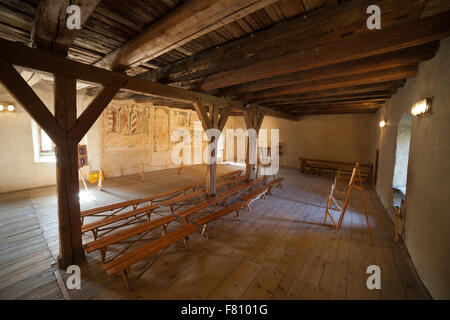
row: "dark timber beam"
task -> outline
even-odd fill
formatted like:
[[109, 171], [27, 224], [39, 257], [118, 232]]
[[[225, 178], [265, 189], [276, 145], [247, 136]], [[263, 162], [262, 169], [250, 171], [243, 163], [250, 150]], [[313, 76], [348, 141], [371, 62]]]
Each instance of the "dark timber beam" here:
[[68, 265], [80, 263], [84, 258], [84, 251], [82, 246], [81, 223], [79, 195], [78, 154], [78, 143], [70, 140], [68, 132], [76, 126], [77, 113], [76, 106], [76, 79], [63, 75], [55, 74], [55, 85], [54, 93], [55, 105], [55, 117], [58, 124], [65, 132], [56, 146], [56, 168], [58, 203], [58, 216], [60, 247], [60, 254], [58, 258], [60, 267], [67, 267]]
[[[162, 98], [168, 98], [173, 100], [192, 103], [195, 102], [206, 105], [214, 104], [223, 108], [230, 107], [234, 109], [246, 110], [246, 105], [241, 102], [224, 98], [217, 97], [202, 93], [191, 91], [170, 86], [134, 77], [130, 77], [123, 73], [111, 71], [81, 63], [61, 57], [53, 55], [43, 51], [30, 48], [23, 45], [2, 39], [0, 39], [0, 57], [2, 57], [11, 64], [52, 74], [59, 73], [67, 75], [76, 79], [108, 86], [116, 83], [125, 82], [123, 89]], [[256, 106], [256, 108], [274, 117], [280, 117], [293, 120], [291, 116], [262, 107]]]
[[242, 84], [219, 90], [217, 94], [223, 96], [238, 96], [250, 92], [265, 90], [277, 87], [289, 85], [296, 85], [300, 86], [305, 83], [313, 81], [324, 80], [332, 78], [350, 76], [371, 72], [378, 71], [415, 64], [432, 58], [435, 54], [439, 46], [439, 40], [432, 43], [406, 49], [366, 58], [314, 69], [278, 76]]
[[[254, 35], [230, 42], [217, 48], [213, 48], [164, 67], [146, 73], [139, 76], [147, 79], [167, 83], [192, 80], [210, 76], [221, 72], [246, 67], [313, 48], [326, 46], [330, 43], [352, 38], [362, 34], [369, 34], [373, 31], [367, 29], [366, 24], [367, 15], [366, 10], [368, 6], [373, 4], [381, 6], [383, 14], [383, 28], [391, 27], [405, 22], [418, 22], [420, 12], [424, 5], [424, 0], [393, 0], [388, 2], [377, 0], [355, 0], [343, 3], [333, 8], [325, 8], [309, 14], [307, 20], [301, 17], [280, 23], [267, 30], [255, 33]], [[218, 88], [222, 86], [209, 86], [208, 80], [204, 81], [205, 89]], [[292, 72], [301, 70], [292, 70]]]
[[371, 84], [404, 79], [415, 76], [418, 68], [418, 64], [413, 65], [377, 71], [369, 72], [351, 76], [346, 76], [308, 82], [300, 86], [296, 85], [290, 85], [254, 92], [243, 96], [242, 100], [246, 101], [259, 102], [259, 98], [264, 98], [305, 93], [315, 90], [324, 90], [349, 87], [354, 86]]
[[101, 0], [41, 0], [38, 5], [31, 34], [31, 40], [32, 46], [61, 54], [66, 57], [68, 49], [72, 44], [74, 40], [79, 33], [81, 29], [68, 29], [66, 26], [67, 15], [66, 10], [71, 5], [76, 5], [80, 6], [81, 12], [80, 18], [82, 27]]
[[396, 93], [398, 88], [403, 86], [405, 84], [405, 80], [396, 80], [398, 81], [393, 81], [373, 84], [342, 88], [325, 90], [311, 91], [307, 93], [298, 94], [281, 96], [277, 97], [273, 97], [258, 99], [259, 103], [268, 104], [275, 102], [284, 101], [297, 101], [297, 99], [301, 99], [321, 97], [340, 96], [346, 95], [363, 94], [372, 94], [378, 92], [387, 91], [392, 94]]
[[11, 64], [0, 57], [0, 81], [39, 125], [50, 137], [56, 145], [56, 156], [57, 160], [56, 167], [58, 202], [58, 215], [60, 248], [59, 263], [60, 267], [67, 267], [68, 265], [80, 263], [84, 257], [81, 234], [81, 223], [79, 199], [78, 152], [78, 143], [108, 104], [123, 83], [118, 83], [108, 86], [98, 95], [77, 120], [76, 95], [76, 78], [60, 73], [54, 73], [54, 97], [55, 115], [53, 115]]
[[157, 21], [136, 37], [121, 47], [98, 62], [97, 65], [114, 70], [123, 70], [129, 68], [136, 67], [145, 62], [155, 58], [188, 42], [200, 37], [221, 27], [267, 6], [280, 0], [189, 0], [161, 19]]
[[203, 89], [208, 90], [259, 80], [272, 77], [326, 66], [395, 51], [436, 41], [450, 35], [450, 12], [440, 15], [390, 28], [384, 28], [369, 33], [335, 42], [322, 46], [313, 46], [302, 51], [269, 60], [256, 63], [249, 66], [228, 71], [220, 72], [209, 77], [204, 81]]

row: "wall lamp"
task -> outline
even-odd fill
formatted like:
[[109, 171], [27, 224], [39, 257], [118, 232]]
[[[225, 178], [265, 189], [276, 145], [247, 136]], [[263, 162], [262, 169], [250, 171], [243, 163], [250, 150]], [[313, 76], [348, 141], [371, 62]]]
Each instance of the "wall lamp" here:
[[15, 110], [15, 106], [13, 104], [5, 103], [0, 103], [0, 112], [14, 112]]
[[382, 128], [386, 126], [386, 121], [385, 120], [381, 120], [379, 123], [379, 127]]
[[431, 110], [432, 98], [427, 98], [420, 101], [415, 104], [414, 105], [411, 110], [411, 114], [414, 116], [418, 116], [426, 114], [431, 112]]

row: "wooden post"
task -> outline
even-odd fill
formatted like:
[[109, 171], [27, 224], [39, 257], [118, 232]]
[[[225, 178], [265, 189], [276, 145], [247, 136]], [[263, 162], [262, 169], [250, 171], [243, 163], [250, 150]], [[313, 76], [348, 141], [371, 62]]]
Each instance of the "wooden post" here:
[[58, 212], [60, 247], [60, 254], [58, 258], [59, 267], [66, 267], [72, 264], [79, 264], [84, 258], [84, 253], [82, 245], [79, 193], [78, 158], [78, 142], [69, 138], [68, 132], [76, 126], [77, 117], [76, 102], [76, 79], [61, 75], [55, 74], [55, 81], [54, 99], [55, 105], [55, 117], [58, 124], [66, 133], [64, 137], [61, 137], [56, 149], [56, 158], [57, 160], [56, 167], [58, 202]]
[[[206, 184], [206, 191], [208, 195], [213, 196], [216, 194], [216, 180], [217, 164], [215, 159], [212, 163], [207, 165]], [[209, 115], [211, 123], [211, 129], [219, 129], [219, 111], [217, 106], [211, 105], [209, 108]], [[211, 158], [216, 158], [216, 150], [213, 150], [209, 156]], [[211, 143], [215, 143], [215, 137], [213, 136], [209, 138], [211, 139]]]
[[[229, 115], [229, 109], [222, 109], [222, 112], [219, 111], [219, 105], [211, 105], [209, 108], [209, 115], [204, 105], [199, 104], [201, 103], [194, 102], [193, 105], [202, 124], [204, 130], [206, 131], [209, 129], [217, 129], [222, 131], [225, 125]], [[213, 163], [207, 165], [206, 182], [206, 191], [209, 196], [214, 196], [216, 192], [216, 171], [217, 165], [215, 160]], [[215, 150], [210, 156], [216, 157], [216, 152]], [[214, 142], [215, 137], [211, 137], [211, 142]], [[221, 114], [219, 119], [219, 113]]]
[[[259, 113], [254, 110], [248, 110], [243, 113], [246, 126], [247, 130], [254, 129], [257, 135], [256, 138], [258, 138], [260, 128], [264, 117], [264, 113]], [[254, 172], [255, 164], [250, 164], [250, 140], [247, 136], [247, 142], [246, 165], [246, 174], [248, 175], [248, 179], [250, 180], [254, 179]]]

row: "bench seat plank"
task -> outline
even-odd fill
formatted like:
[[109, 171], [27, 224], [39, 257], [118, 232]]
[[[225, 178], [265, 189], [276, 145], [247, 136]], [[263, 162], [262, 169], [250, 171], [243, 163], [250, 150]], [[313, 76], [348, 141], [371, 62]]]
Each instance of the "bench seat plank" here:
[[82, 231], [83, 233], [89, 231], [91, 231], [110, 224], [136, 216], [141, 214], [145, 214], [151, 212], [155, 209], [159, 207], [159, 205], [149, 205], [151, 206], [147, 206], [134, 210], [120, 214], [108, 217], [82, 226]]
[[132, 237], [151, 230], [163, 225], [165, 225], [177, 219], [172, 215], [158, 218], [150, 222], [146, 222], [137, 226], [122, 231], [112, 235], [107, 236], [101, 239], [90, 242], [84, 245], [84, 248], [88, 254], [94, 251], [103, 249], [111, 245]]
[[186, 224], [180, 228], [166, 235], [166, 236], [151, 242], [134, 250], [131, 252], [123, 256], [113, 260], [107, 263], [103, 264], [104, 269], [108, 275], [113, 275], [124, 270], [128, 268], [132, 265], [142, 260], [151, 256], [160, 250], [166, 248], [177, 241], [187, 237], [197, 230], [198, 226], [191, 224]]
[[111, 211], [117, 209], [124, 208], [130, 206], [139, 204], [143, 202], [142, 199], [136, 199], [132, 200], [116, 203], [109, 205], [104, 206], [90, 209], [82, 211], [81, 214], [82, 217], [94, 215], [100, 213]]
[[178, 196], [164, 201], [159, 204], [166, 206], [170, 206], [179, 202], [180, 202], [192, 199], [200, 196], [206, 194], [206, 192], [202, 190], [203, 191], [198, 191], [190, 193], [183, 195]]

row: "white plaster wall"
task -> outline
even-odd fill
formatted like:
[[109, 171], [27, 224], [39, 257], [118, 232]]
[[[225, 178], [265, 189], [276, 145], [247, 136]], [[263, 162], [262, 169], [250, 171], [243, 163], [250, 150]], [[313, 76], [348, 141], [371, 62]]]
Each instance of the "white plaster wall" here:
[[[371, 163], [370, 159], [371, 143], [371, 129], [373, 114], [346, 114], [344, 115], [329, 115], [307, 116], [298, 121], [293, 121], [270, 117], [265, 117], [261, 129], [279, 129], [280, 143], [284, 143], [284, 155], [280, 157], [280, 166], [298, 167], [299, 163], [298, 159], [299, 157], [320, 159], [334, 161]], [[270, 130], [267, 135], [270, 136]]]
[[[379, 164], [376, 190], [385, 207], [392, 207], [392, 182], [394, 170], [397, 127], [403, 113], [409, 113], [415, 103], [427, 97], [434, 97], [432, 114], [422, 117], [413, 117], [412, 122], [406, 197], [406, 217], [404, 241], [420, 277], [432, 296], [437, 299], [450, 299], [450, 196], [450, 48], [450, 37], [441, 41], [440, 49], [432, 60], [420, 64], [417, 76], [408, 80], [405, 86], [399, 90], [397, 94], [379, 110], [372, 124], [374, 138], [372, 152], [372, 160], [377, 149], [379, 150]], [[378, 122], [383, 118], [387, 119], [387, 127], [378, 128]]]
[[[31, 118], [28, 114], [12, 96], [0, 84], [0, 102], [12, 102], [16, 107], [16, 112], [12, 113], [0, 113], [0, 147], [1, 151], [0, 160], [0, 193], [8, 192], [27, 189], [56, 184], [56, 167], [55, 163], [36, 163], [34, 160], [34, 155], [31, 124]], [[53, 85], [47, 82], [40, 82], [32, 88], [52, 113], [54, 113], [53, 92]], [[83, 111], [92, 98], [79, 93], [77, 97], [77, 110], [79, 115]], [[84, 173], [88, 173], [88, 169], [83, 169]]]

